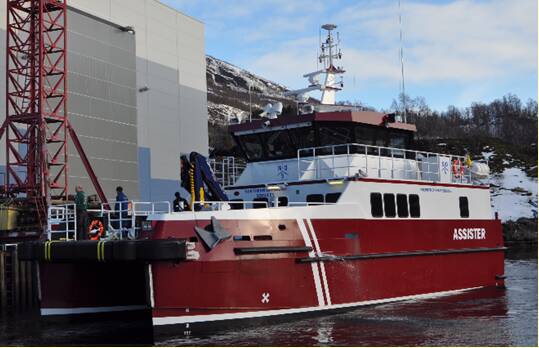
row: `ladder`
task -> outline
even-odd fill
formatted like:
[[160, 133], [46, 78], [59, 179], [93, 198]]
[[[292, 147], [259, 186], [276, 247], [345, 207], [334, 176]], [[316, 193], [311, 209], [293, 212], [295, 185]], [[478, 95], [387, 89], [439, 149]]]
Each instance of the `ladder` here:
[[16, 298], [16, 285], [18, 281], [17, 276], [16, 263], [14, 259], [17, 255], [13, 252], [16, 250], [16, 245], [5, 244], [1, 246], [0, 251], [0, 307], [3, 313], [4, 312], [12, 311], [15, 307], [17, 299]]

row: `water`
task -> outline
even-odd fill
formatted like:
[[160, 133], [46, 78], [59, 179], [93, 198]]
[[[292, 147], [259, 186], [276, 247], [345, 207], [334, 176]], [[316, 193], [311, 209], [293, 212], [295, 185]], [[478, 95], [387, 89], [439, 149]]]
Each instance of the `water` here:
[[[322, 345], [351, 346], [537, 346], [537, 252], [517, 250], [509, 253], [506, 258], [507, 290], [493, 289], [483, 289], [434, 299], [404, 302], [359, 308], [345, 313], [324, 316], [220, 333], [205, 337], [183, 338], [170, 338], [154, 343], [159, 346], [195, 345], [200, 346], [318, 346]], [[82, 319], [72, 320], [42, 320], [35, 313], [23, 316], [0, 317], [0, 345], [41, 345], [54, 346], [77, 345], [152, 345], [150, 321], [146, 314], [126, 317]]]

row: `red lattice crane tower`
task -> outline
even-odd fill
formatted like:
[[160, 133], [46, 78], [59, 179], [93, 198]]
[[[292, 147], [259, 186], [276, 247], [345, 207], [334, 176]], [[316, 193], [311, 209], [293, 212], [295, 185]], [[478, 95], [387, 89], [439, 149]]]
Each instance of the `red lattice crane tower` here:
[[42, 207], [48, 206], [51, 199], [66, 199], [68, 194], [68, 135], [74, 143], [102, 202], [106, 202], [103, 192], [75, 133], [69, 124], [67, 110], [67, 6], [65, 0], [7, 0], [6, 91], [6, 120], [0, 130], [0, 137], [6, 133], [6, 176], [4, 189], [10, 194], [25, 194], [27, 199]]
[[58, 199], [67, 198], [68, 179], [67, 150], [67, 109], [66, 18], [66, 1], [46, 0], [7, 0], [7, 60], [6, 83], [7, 96], [6, 105], [6, 146], [7, 150], [6, 177], [9, 193], [26, 193], [28, 198], [45, 199], [54, 198]]

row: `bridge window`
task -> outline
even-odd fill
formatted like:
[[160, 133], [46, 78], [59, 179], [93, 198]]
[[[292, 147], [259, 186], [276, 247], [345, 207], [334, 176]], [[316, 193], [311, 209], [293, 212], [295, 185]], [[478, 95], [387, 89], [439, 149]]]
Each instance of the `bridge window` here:
[[389, 143], [389, 147], [404, 148], [405, 148], [406, 144], [406, 137], [403, 135], [391, 135]]
[[469, 211], [468, 198], [466, 197], [459, 197], [460, 216], [463, 218], [468, 218], [469, 216]]
[[272, 159], [277, 158], [281, 158], [292, 157], [296, 155], [295, 149], [292, 144], [287, 132], [285, 131], [277, 131], [271, 132], [261, 133], [262, 142], [266, 145], [268, 157]]
[[289, 129], [289, 133], [291, 137], [293, 142], [298, 149], [304, 148], [315, 147], [315, 132], [313, 127], [301, 127], [297, 128]]
[[389, 217], [392, 218], [396, 216], [395, 201], [395, 195], [393, 194], [384, 194], [384, 207], [385, 217]]
[[413, 218], [419, 218], [420, 216], [420, 205], [419, 196], [415, 194], [411, 194], [410, 196], [409, 194], [409, 200], [410, 216]]
[[408, 211], [408, 202], [407, 195], [403, 194], [397, 194], [397, 209], [398, 217], [402, 218], [406, 218], [409, 216]]
[[323, 146], [341, 144], [352, 143], [352, 131], [351, 133], [352, 128], [348, 126], [319, 126], [319, 133], [320, 145]]
[[371, 209], [371, 213], [373, 217], [382, 217], [383, 215], [382, 197], [381, 193], [371, 193], [370, 197]]
[[262, 158], [264, 153], [261, 141], [258, 134], [250, 134], [244, 135], [239, 137], [241, 143], [246, 155], [249, 160], [258, 160]]
[[362, 125], [357, 125], [355, 128], [355, 142], [360, 144], [371, 145], [373, 144], [374, 136], [375, 138], [375, 133], [374, 129], [368, 128]]

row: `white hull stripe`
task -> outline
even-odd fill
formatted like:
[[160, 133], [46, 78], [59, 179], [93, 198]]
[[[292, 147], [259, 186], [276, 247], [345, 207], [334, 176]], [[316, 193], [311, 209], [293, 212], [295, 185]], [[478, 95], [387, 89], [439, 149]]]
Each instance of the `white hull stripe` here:
[[[329, 306], [330, 305], [332, 304], [329, 289], [328, 283], [326, 275], [325, 266], [323, 261], [322, 261], [320, 262], [319, 262], [321, 273], [323, 285], [325, 293], [326, 302]], [[319, 257], [323, 256], [322, 255], [321, 251], [316, 234], [311, 221], [310, 219], [307, 219], [307, 226], [312, 236], [312, 237], [318, 258]]]
[[356, 219], [365, 215], [361, 213], [361, 205], [357, 203], [344, 203], [339, 204], [312, 206], [292, 206], [254, 209], [232, 210], [200, 211], [195, 212], [189, 211], [166, 213], [156, 213], [148, 216], [148, 220], [157, 221], [177, 221], [210, 220], [213, 215], [220, 220], [255, 220], [280, 219], [317, 218], [340, 219]]
[[148, 265], [148, 282], [150, 301], [151, 308], [154, 308], [155, 302], [154, 295], [153, 280], [153, 276], [152, 265], [150, 262]]
[[128, 305], [126, 306], [122, 306], [100, 307], [85, 307], [63, 308], [41, 308], [40, 312], [42, 316], [53, 315], [59, 315], [78, 314], [93, 313], [110, 312], [127, 311], [145, 309], [148, 307], [145, 305]]
[[[320, 306], [324, 306], [325, 304], [318, 265], [315, 261], [311, 265], [316, 292], [319, 307]], [[313, 248], [312, 244], [309, 237], [305, 224], [301, 218], [296, 220], [305, 243], [305, 246]], [[309, 252], [309, 257], [314, 257], [316, 256], [314, 251]]]
[[169, 317], [153, 317], [152, 321], [154, 326], [204, 322], [239, 319], [243, 319], [263, 317], [279, 315], [314, 312], [324, 310], [344, 308], [387, 303], [392, 302], [408, 300], [415, 300], [431, 298], [456, 294], [461, 292], [478, 289], [483, 287], [469, 288], [447, 291], [407, 296], [376, 300], [364, 301], [351, 303], [330, 305], [321, 307], [309, 307], [289, 309], [284, 309], [248, 312], [219, 314], [200, 315]]

